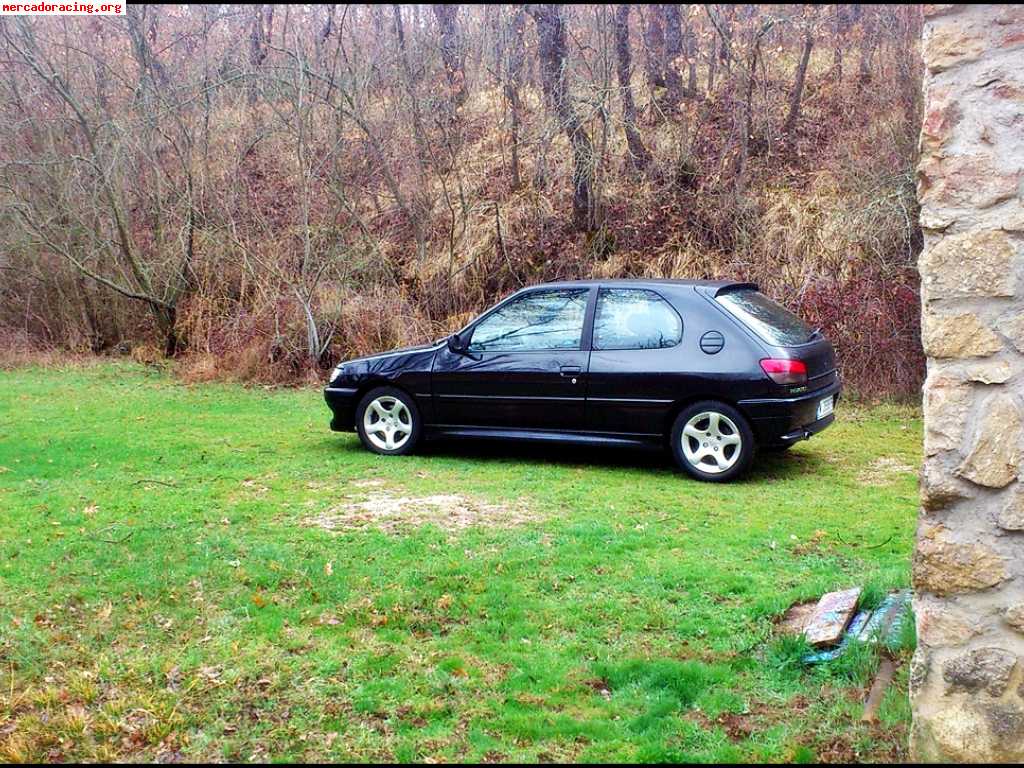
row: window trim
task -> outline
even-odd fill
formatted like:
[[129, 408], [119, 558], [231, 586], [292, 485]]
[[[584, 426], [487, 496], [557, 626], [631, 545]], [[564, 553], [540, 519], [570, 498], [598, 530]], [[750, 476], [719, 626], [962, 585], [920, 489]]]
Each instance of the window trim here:
[[571, 349], [564, 348], [521, 350], [471, 350], [476, 355], [499, 354], [546, 354], [590, 351], [590, 341], [589, 336], [592, 330], [593, 316], [596, 304], [596, 295], [595, 286], [583, 286], [575, 287], [569, 286], [559, 287], [548, 285], [540, 285], [517, 291], [489, 309], [469, 323], [459, 334], [469, 333], [467, 349], [471, 349], [472, 339], [480, 325], [492, 315], [513, 302], [535, 294], [556, 291], [578, 291], [587, 297], [579, 346]]
[[[674, 349], [682, 344], [685, 333], [685, 324], [682, 317], [674, 305], [660, 292], [647, 287], [628, 287], [603, 285], [598, 287], [594, 302], [594, 312], [592, 320], [590, 347], [595, 352], [627, 351], [634, 352], [647, 352]], [[601, 291], [617, 291], [640, 291], [652, 294], [666, 304], [679, 320], [679, 337], [675, 343], [669, 346], [644, 348], [638, 347], [615, 347], [597, 348], [595, 344], [597, 304], [600, 300]]]

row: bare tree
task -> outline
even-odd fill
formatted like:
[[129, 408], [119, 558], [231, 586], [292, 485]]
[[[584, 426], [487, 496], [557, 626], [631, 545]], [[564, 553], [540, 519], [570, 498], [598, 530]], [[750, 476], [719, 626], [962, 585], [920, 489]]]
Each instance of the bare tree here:
[[522, 185], [520, 162], [520, 148], [523, 107], [520, 94], [525, 56], [525, 9], [518, 5], [513, 11], [507, 30], [508, 37], [506, 73], [503, 90], [509, 106], [510, 116], [510, 134], [512, 181], [513, 188], [518, 190]]
[[694, 6], [684, 5], [684, 31], [685, 47], [688, 64], [688, 90], [692, 98], [699, 96], [697, 76], [697, 66], [698, 52], [697, 35], [692, 18], [691, 10]]
[[697, 95], [695, 86], [696, 76], [695, 70], [691, 69], [690, 80], [693, 85], [686, 87], [679, 69], [680, 62], [689, 54], [690, 48], [689, 41], [684, 39], [682, 11], [688, 11], [688, 6], [675, 4], [664, 4], [659, 7], [662, 18], [665, 39], [667, 102], [670, 109], [675, 109], [683, 98], [693, 98]]
[[803, 17], [803, 42], [800, 59], [797, 68], [794, 83], [791, 91], [787, 116], [783, 128], [783, 133], [791, 134], [795, 128], [799, 116], [806, 75], [814, 42], [814, 34], [813, 21]]
[[631, 73], [632, 61], [629, 37], [629, 26], [630, 4], [620, 4], [616, 10], [615, 23], [615, 38], [617, 61], [617, 70], [623, 113], [623, 124], [629, 150], [629, 161], [640, 170], [650, 164], [651, 157], [641, 138], [637, 125], [637, 112], [634, 101], [631, 84]]
[[249, 60], [253, 75], [250, 85], [249, 94], [249, 105], [254, 105], [257, 97], [256, 86], [257, 81], [256, 76], [262, 64], [267, 57], [268, 43], [272, 36], [273, 30], [274, 6], [259, 4], [252, 7]]
[[871, 81], [873, 76], [872, 64], [879, 41], [881, 32], [878, 13], [877, 9], [873, 8], [861, 9], [860, 19], [861, 18], [862, 33], [860, 42], [861, 52], [858, 68], [858, 82], [862, 87]]
[[645, 14], [643, 18], [643, 36], [645, 47], [645, 57], [648, 81], [652, 87], [662, 88], [666, 87], [666, 82], [664, 70], [665, 33], [662, 21], [662, 15], [658, 6], [646, 6]]
[[[69, 207], [69, 201], [19, 190], [12, 184], [31, 183], [31, 179], [11, 179], [15, 213], [39, 246], [59, 255], [83, 275], [115, 293], [147, 306], [165, 341], [165, 351], [172, 356], [180, 344], [175, 324], [178, 301], [188, 288], [194, 228], [194, 207], [188, 204], [190, 222], [178, 253], [164, 262], [162, 253], [148, 259], [137, 243], [134, 233], [142, 228], [134, 209], [126, 204], [125, 175], [119, 171], [118, 159], [128, 150], [124, 135], [111, 130], [89, 107], [58, 62], [49, 57], [37, 39], [33, 22], [24, 17], [2, 26], [2, 36], [16, 63], [27, 68], [35, 77], [46, 98], [52, 98], [65, 109], [81, 144], [62, 157], [53, 157], [36, 167], [58, 191], [69, 197], [82, 187], [96, 192], [87, 206]], [[153, 170], [160, 175], [159, 160], [149, 147], [142, 146], [133, 154], [140, 162], [153, 163]], [[86, 233], [96, 226], [113, 228], [109, 238], [100, 229], [85, 243], [74, 235], [80, 225]], [[183, 148], [168, 137], [168, 141], [184, 162]], [[146, 114], [144, 123], [155, 125], [152, 115]], [[69, 216], [78, 217], [80, 224], [69, 221]], [[149, 56], [136, 48], [135, 55]], [[138, 102], [148, 109], [150, 102]]]
[[568, 56], [564, 7], [560, 4], [532, 4], [527, 9], [536, 25], [539, 42], [539, 55], [543, 91], [572, 147], [574, 166], [572, 178], [573, 196], [573, 223], [577, 229], [592, 229], [595, 225], [595, 208], [593, 196], [593, 147], [590, 137], [580, 119], [569, 91], [566, 73]]
[[440, 29], [441, 52], [447, 81], [456, 107], [461, 107], [467, 96], [466, 83], [464, 67], [464, 47], [457, 20], [459, 7], [457, 4], [434, 4], [432, 7]]

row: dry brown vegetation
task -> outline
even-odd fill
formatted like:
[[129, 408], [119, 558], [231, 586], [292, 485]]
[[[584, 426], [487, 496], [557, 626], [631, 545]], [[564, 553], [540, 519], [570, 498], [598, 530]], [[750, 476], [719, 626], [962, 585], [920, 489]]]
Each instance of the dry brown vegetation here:
[[863, 394], [915, 394], [922, 374], [915, 261], [920, 242], [912, 170], [919, 120], [918, 7], [838, 5], [147, 6], [133, 3], [126, 18], [8, 18], [0, 21], [0, 343], [47, 349], [134, 352], [138, 360], [174, 355], [192, 380], [302, 381], [343, 356], [441, 336], [513, 288], [544, 280], [593, 276], [733, 277], [752, 280], [823, 327], [837, 344], [846, 380]]

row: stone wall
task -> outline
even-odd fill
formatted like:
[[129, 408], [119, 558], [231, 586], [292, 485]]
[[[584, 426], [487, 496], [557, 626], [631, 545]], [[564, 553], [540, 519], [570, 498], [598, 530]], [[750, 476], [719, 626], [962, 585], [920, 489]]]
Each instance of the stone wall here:
[[925, 247], [919, 263], [922, 279], [922, 336], [929, 366], [924, 391], [925, 438], [921, 509], [913, 568], [918, 646], [910, 676], [914, 717], [911, 750], [913, 760], [1024, 761], [1024, 410], [1024, 34], [1024, 5], [925, 5], [925, 106], [918, 174]]

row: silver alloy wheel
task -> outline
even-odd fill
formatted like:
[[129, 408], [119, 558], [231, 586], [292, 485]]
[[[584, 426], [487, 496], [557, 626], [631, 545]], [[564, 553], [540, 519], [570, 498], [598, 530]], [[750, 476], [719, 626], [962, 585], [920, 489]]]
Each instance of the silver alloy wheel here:
[[371, 402], [364, 411], [363, 429], [368, 440], [379, 449], [391, 451], [402, 447], [410, 438], [412, 431], [412, 419], [410, 411], [404, 403], [391, 395], [382, 395]]
[[725, 415], [714, 411], [705, 411], [695, 415], [686, 424], [681, 433], [681, 446], [685, 457], [697, 469], [710, 474], [718, 474], [726, 471], [736, 464], [742, 451], [742, 439], [736, 424]]

